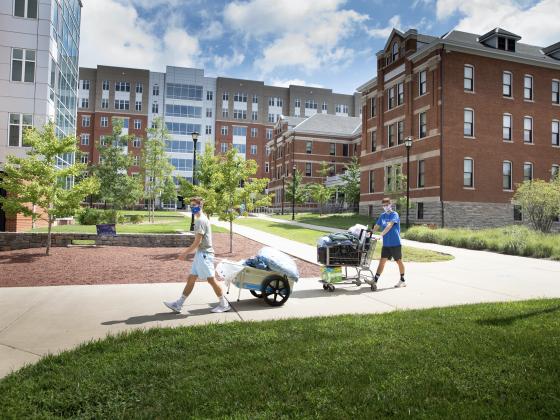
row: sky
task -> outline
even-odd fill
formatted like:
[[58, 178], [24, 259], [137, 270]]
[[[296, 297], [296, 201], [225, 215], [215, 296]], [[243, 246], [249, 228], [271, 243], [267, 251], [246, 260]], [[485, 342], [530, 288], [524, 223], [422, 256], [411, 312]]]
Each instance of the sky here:
[[80, 51], [80, 67], [107, 65], [140, 68], [165, 72], [165, 65], [204, 68], [207, 76], [223, 76], [259, 80], [271, 85], [286, 86], [293, 84], [325, 87], [339, 93], [353, 94], [356, 88], [376, 75], [376, 53], [383, 49], [388, 36], [393, 28], [405, 31], [412, 28], [429, 35], [440, 36], [453, 29], [482, 34], [498, 26], [520, 35], [524, 43], [547, 46], [560, 41], [560, 0], [276, 0], [83, 0]]

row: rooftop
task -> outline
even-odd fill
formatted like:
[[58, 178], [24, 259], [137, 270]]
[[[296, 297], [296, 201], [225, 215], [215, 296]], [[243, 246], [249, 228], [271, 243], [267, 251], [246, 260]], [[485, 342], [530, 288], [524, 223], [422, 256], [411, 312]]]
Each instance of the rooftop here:
[[347, 136], [349, 137], [361, 134], [361, 117], [349, 117], [318, 113], [304, 120], [294, 127], [294, 132], [299, 133], [322, 134], [336, 136]]

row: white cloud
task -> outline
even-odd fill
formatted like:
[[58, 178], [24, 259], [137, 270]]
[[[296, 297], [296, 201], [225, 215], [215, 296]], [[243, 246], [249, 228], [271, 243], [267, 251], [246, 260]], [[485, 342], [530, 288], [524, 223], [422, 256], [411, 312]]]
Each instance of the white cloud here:
[[348, 65], [352, 58], [351, 50], [341, 46], [344, 40], [351, 35], [361, 22], [367, 19], [367, 15], [362, 15], [354, 11], [340, 8], [345, 4], [346, 0], [323, 0], [319, 1], [309, 0], [250, 0], [246, 1], [236, 1], [227, 5], [224, 10], [224, 21], [226, 25], [243, 36], [246, 42], [259, 42], [265, 45], [261, 55], [254, 63], [263, 76], [280, 67], [297, 66], [306, 71], [312, 71], [321, 68]]
[[484, 33], [498, 26], [522, 36], [521, 42], [543, 46], [547, 46], [560, 40], [560, 26], [557, 21], [560, 14], [560, 0], [541, 0], [534, 4], [528, 5], [527, 0], [503, 0], [499, 2], [495, 2], [484, 0], [437, 0], [437, 20], [444, 20], [456, 14], [462, 17], [455, 29], [480, 34]]
[[200, 60], [201, 53], [198, 39], [188, 33], [172, 19], [165, 28], [162, 35], [158, 36], [155, 32], [156, 28], [162, 28], [160, 18], [156, 17], [151, 21], [147, 21], [141, 18], [134, 7], [129, 1], [105, 0], [88, 1], [82, 16], [80, 51], [80, 66], [93, 67], [97, 65], [107, 65], [146, 68], [152, 70], [163, 70], [166, 64], [191, 67], [197, 66]]
[[320, 84], [308, 83], [304, 80], [300, 79], [289, 79], [285, 80], [279, 79], [272, 79], [270, 83], [274, 86], [279, 87], [288, 87], [291, 85], [304, 86], [311, 87], [322, 88], [325, 86], [320, 85]]
[[386, 27], [378, 28], [372, 28], [366, 30], [369, 35], [375, 38], [380, 38], [384, 39], [388, 38], [394, 28], [400, 30], [402, 29], [402, 24], [401, 19], [399, 15], [395, 15], [390, 18]]
[[241, 52], [235, 49], [232, 54], [228, 56], [229, 55], [222, 56], [216, 55], [212, 57], [211, 61], [214, 67], [218, 72], [222, 72], [231, 68], [241, 65], [245, 59], [245, 55]]
[[433, 5], [434, 1], [435, 0], [414, 0], [412, 7], [413, 8], [415, 8], [419, 6], [423, 6], [425, 7]]
[[203, 40], [212, 40], [219, 39], [224, 33], [224, 29], [222, 24], [218, 21], [210, 21], [210, 23], [206, 26], [204, 28], [201, 32], [200, 39]]

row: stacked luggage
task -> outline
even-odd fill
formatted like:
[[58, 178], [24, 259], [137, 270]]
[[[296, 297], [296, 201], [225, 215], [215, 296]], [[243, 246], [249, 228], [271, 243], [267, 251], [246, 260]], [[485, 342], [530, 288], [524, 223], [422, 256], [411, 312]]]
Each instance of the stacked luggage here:
[[371, 239], [371, 235], [366, 235], [367, 230], [366, 226], [357, 225], [357, 227], [350, 228], [347, 232], [335, 233], [320, 238], [317, 245], [317, 261], [327, 266], [357, 266], [361, 265], [361, 260], [365, 251], [369, 249]]

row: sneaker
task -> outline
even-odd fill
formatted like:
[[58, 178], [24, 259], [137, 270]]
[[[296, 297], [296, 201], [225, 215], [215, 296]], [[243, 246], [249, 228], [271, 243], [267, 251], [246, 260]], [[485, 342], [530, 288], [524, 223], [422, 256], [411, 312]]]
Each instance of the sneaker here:
[[397, 284], [393, 287], [398, 288], [406, 287], [406, 282], [402, 280], [399, 280]]
[[371, 284], [371, 291], [377, 291], [377, 281], [373, 281]]
[[213, 313], [221, 313], [229, 311], [231, 308], [231, 307], [227, 301], [224, 305], [220, 304], [219, 304], [210, 311]]
[[171, 310], [176, 313], [180, 313], [182, 309], [182, 305], [178, 304], [178, 302], [177, 301], [169, 302], [163, 301], [164, 305]]

